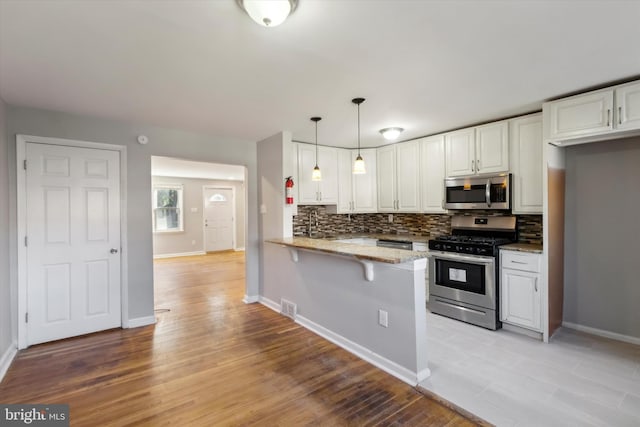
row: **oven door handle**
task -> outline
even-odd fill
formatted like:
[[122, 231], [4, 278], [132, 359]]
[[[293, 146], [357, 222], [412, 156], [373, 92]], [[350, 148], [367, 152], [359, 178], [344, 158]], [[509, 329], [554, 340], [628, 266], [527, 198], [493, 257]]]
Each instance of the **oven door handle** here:
[[456, 254], [440, 253], [435, 254], [432, 252], [429, 256], [435, 258], [455, 261], [466, 262], [464, 261], [474, 264], [490, 265], [495, 263], [494, 257], [465, 256], [467, 255]]
[[485, 190], [485, 196], [486, 202], [488, 207], [491, 207], [491, 195], [490, 191], [491, 187], [491, 179], [489, 178], [486, 183]]

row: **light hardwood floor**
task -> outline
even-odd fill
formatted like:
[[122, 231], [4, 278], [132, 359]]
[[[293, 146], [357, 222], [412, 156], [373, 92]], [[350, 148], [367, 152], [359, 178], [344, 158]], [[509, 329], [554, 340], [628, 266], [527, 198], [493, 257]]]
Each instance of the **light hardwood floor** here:
[[211, 255], [160, 260], [155, 261], [155, 294], [158, 323], [154, 326], [125, 330], [119, 329], [36, 346], [20, 352], [0, 386], [0, 403], [70, 403], [72, 426], [139, 425], [205, 426], [226, 425], [299, 426], [304, 425], [367, 425], [468, 426], [476, 424], [389, 375], [259, 304], [246, 305], [241, 302], [244, 289], [244, 253], [225, 252]]

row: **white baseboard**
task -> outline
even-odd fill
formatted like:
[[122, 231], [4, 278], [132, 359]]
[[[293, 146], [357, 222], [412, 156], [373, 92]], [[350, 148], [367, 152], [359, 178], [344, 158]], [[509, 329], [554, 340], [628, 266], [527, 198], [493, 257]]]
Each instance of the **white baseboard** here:
[[0, 382], [1, 382], [9, 368], [11, 364], [17, 353], [17, 343], [13, 341], [0, 358]]
[[621, 334], [605, 330], [600, 329], [577, 324], [570, 322], [563, 321], [562, 326], [579, 331], [616, 340], [633, 344], [640, 345], [640, 338]]
[[366, 361], [406, 383], [412, 386], [416, 386], [420, 382], [428, 378], [432, 372], [427, 368], [419, 372], [414, 372], [380, 355], [306, 318], [302, 316], [297, 316], [295, 322]]
[[240, 247], [238, 248], [233, 249], [236, 251], [245, 251], [245, 247]]
[[155, 259], [160, 259], [169, 258], [180, 257], [191, 256], [206, 255], [206, 252], [202, 251], [195, 251], [193, 252], [174, 253], [170, 254], [154, 254], [153, 257]]
[[243, 300], [242, 300], [245, 304], [249, 304], [259, 302], [259, 298], [261, 298], [257, 295], [249, 296], [245, 294]]
[[280, 304], [277, 303], [263, 296], [259, 296], [259, 302], [265, 306], [280, 314], [281, 309]]
[[156, 320], [155, 316], [145, 316], [147, 317], [142, 317], [129, 319], [128, 323], [127, 328], [134, 328], [155, 324]]

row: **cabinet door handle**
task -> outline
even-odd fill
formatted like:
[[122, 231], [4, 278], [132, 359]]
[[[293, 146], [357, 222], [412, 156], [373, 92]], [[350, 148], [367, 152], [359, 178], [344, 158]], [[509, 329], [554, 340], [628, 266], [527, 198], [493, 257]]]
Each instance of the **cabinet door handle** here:
[[538, 283], [537, 278], [534, 282], [534, 286], [535, 292], [538, 292]]
[[611, 109], [607, 109], [607, 126], [608, 128], [611, 124]]
[[619, 124], [622, 124], [622, 108], [620, 105], [618, 108], [618, 120]]
[[479, 173], [480, 171], [480, 160], [476, 160], [476, 169]]
[[471, 168], [472, 172], [475, 172], [475, 162], [473, 159], [471, 162]]

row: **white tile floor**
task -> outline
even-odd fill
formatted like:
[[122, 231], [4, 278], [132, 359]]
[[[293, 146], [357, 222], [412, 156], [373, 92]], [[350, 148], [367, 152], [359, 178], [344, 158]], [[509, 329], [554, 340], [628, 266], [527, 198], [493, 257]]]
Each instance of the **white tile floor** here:
[[640, 426], [640, 346], [613, 341], [564, 328], [558, 331], [549, 345], [513, 332], [502, 330], [490, 331], [427, 312], [428, 358], [432, 375], [421, 386], [498, 426]]

